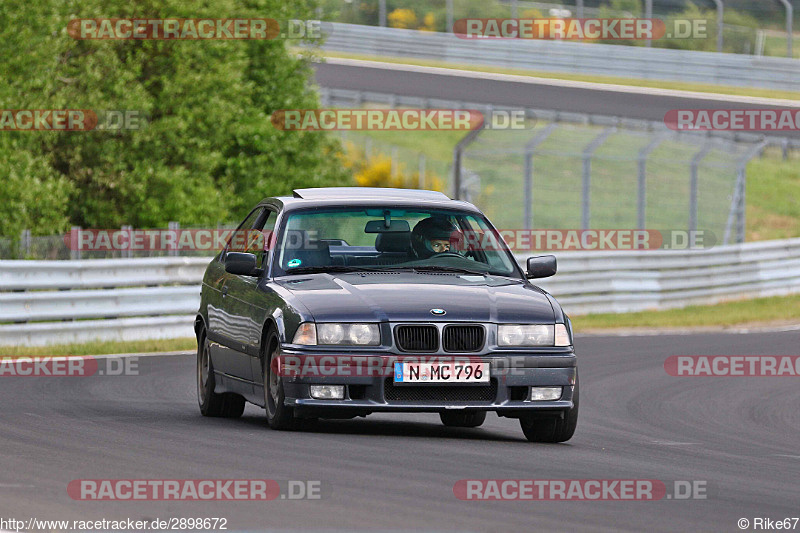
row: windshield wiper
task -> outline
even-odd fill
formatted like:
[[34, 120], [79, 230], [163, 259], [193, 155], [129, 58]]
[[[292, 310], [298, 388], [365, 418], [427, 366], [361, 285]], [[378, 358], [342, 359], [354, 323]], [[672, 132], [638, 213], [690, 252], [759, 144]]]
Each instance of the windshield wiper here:
[[294, 268], [285, 272], [286, 275], [298, 275], [320, 273], [348, 273], [371, 272], [447, 272], [457, 274], [475, 275], [484, 277], [491, 276], [510, 277], [505, 274], [501, 274], [488, 271], [482, 271], [459, 267], [435, 265], [395, 266], [386, 265], [384, 266], [368, 266], [361, 267], [355, 266], [330, 265], [326, 266], [316, 266], [300, 267]]
[[488, 272], [480, 271], [466, 268], [458, 267], [435, 265], [418, 265], [410, 268], [415, 271], [424, 272], [448, 272], [484, 276], [490, 275]]
[[385, 267], [362, 267], [354, 266], [332, 265], [326, 266], [311, 266], [294, 268], [285, 271], [286, 275], [304, 274], [323, 273], [349, 273], [385, 271], [393, 270]]
[[458, 267], [435, 265], [421, 265], [423, 266], [408, 267], [408, 270], [418, 271], [422, 272], [429, 271], [451, 272], [472, 275], [477, 275], [485, 277], [494, 276], [503, 278], [519, 282], [524, 281], [505, 273], [501, 273], [494, 271], [481, 271]]
[[364, 270], [363, 268], [337, 265], [328, 265], [326, 266], [310, 266], [293, 268], [285, 271], [287, 275], [320, 273], [337, 273], [356, 272]]

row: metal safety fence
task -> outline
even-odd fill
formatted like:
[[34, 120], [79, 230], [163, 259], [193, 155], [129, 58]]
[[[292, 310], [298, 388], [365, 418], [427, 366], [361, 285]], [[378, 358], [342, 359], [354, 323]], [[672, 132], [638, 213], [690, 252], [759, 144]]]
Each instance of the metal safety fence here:
[[[617, 5], [613, 2], [602, 2], [598, 5], [585, 5], [585, 0], [542, 2], [523, 0], [435, 0], [424, 2], [403, 0], [324, 0], [317, 8], [317, 17], [327, 21], [372, 26], [417, 29], [429, 32], [454, 32], [454, 22], [464, 18], [580, 19], [589, 18], [600, 19], [642, 17], [648, 19], [656, 18], [668, 24], [691, 17], [694, 23], [700, 22], [703, 29], [702, 35], [693, 35], [688, 39], [680, 32], [669, 32], [661, 38], [639, 42], [626, 40], [614, 44], [650, 46], [761, 55], [793, 56], [793, 29], [797, 11], [788, 0], [769, 1], [747, 6], [727, 0], [715, 0], [692, 5], [671, 0], [642, 0]], [[766, 30], [762, 26], [776, 24], [780, 21], [785, 24], [786, 31]]]
[[[182, 227], [177, 221], [170, 221], [166, 228], [153, 228], [143, 229], [125, 225], [115, 229], [95, 229], [72, 226], [69, 231], [58, 235], [34, 235], [27, 229], [21, 231], [18, 239], [7, 237], [0, 238], [0, 259], [58, 260], [77, 259], [112, 259], [189, 256], [208, 257], [215, 255], [224, 245], [224, 240], [239, 223], [219, 223], [210, 228]], [[196, 246], [194, 240], [200, 241], [198, 232], [205, 232], [205, 243], [213, 244], [206, 247]], [[185, 246], [181, 241], [181, 235], [189, 236], [192, 246]], [[137, 247], [132, 236], [134, 232], [140, 234], [141, 242]], [[159, 246], [147, 246], [152, 234]], [[172, 234], [173, 240], [163, 239], [164, 234]], [[102, 232], [106, 240], [101, 242], [98, 238]], [[163, 238], [155, 239], [156, 234], [160, 234]], [[122, 237], [121, 242], [116, 239]]]
[[560, 41], [517, 39], [461, 39], [452, 34], [405, 29], [365, 26], [350, 24], [332, 23], [321, 49], [366, 55], [414, 58], [466, 65], [484, 65], [496, 67], [523, 69], [535, 71], [608, 76], [637, 79], [651, 79], [796, 91], [800, 84], [800, 60], [793, 59], [658, 48], [648, 48]]
[[[445, 160], [426, 157], [427, 166], [448, 164], [446, 188], [453, 197], [467, 199], [481, 208], [498, 227], [526, 229], [594, 229], [627, 228], [704, 231], [714, 235], [719, 244], [745, 241], [747, 164], [770, 146], [780, 147], [786, 157], [790, 151], [800, 148], [800, 140], [735, 132], [706, 132], [672, 131], [662, 122], [524, 108], [525, 129], [486, 129], [466, 137]], [[323, 107], [368, 106], [421, 108], [476, 109], [490, 117], [497, 113], [513, 113], [521, 110], [472, 102], [413, 97], [373, 92], [323, 88], [320, 93]], [[381, 145], [362, 132], [347, 132], [349, 143], [360, 137], [360, 145], [374, 147]], [[414, 166], [407, 149], [398, 151]]]

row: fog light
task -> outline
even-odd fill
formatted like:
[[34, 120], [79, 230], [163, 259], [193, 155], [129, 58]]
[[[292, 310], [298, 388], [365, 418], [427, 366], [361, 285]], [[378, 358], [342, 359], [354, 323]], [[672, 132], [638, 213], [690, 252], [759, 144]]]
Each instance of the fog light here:
[[340, 385], [310, 385], [310, 395], [316, 399], [333, 399], [340, 400], [344, 398], [344, 386]]
[[562, 387], [531, 387], [530, 401], [551, 401], [560, 399], [562, 394]]

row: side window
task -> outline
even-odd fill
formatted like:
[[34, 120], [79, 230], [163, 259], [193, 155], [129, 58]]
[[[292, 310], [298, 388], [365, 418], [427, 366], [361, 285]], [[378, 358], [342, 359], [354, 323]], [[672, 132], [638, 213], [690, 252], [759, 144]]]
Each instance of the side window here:
[[259, 246], [253, 249], [253, 252], [256, 256], [256, 263], [261, 268], [266, 268], [266, 263], [269, 253], [270, 248], [274, 245], [274, 239], [273, 235], [275, 223], [278, 215], [273, 211], [269, 210], [265, 210], [264, 215], [261, 219], [257, 221], [256, 225], [253, 229], [261, 232], [262, 237], [258, 242]]
[[220, 260], [224, 260], [224, 257], [231, 248], [235, 249], [243, 250], [243, 244], [245, 241], [247, 231], [253, 229], [264, 211], [264, 207], [259, 207], [251, 211], [248, 215], [232, 234], [223, 252], [220, 257]]

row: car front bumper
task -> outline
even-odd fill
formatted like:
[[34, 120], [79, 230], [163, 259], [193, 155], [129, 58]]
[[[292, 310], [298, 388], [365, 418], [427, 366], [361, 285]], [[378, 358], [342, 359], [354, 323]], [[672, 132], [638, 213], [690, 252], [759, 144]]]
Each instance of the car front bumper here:
[[[392, 364], [400, 355], [358, 355], [361, 372], [354, 368], [342, 370], [341, 366], [326, 375], [301, 373], [282, 376], [286, 405], [292, 406], [298, 416], [323, 413], [360, 415], [375, 412], [438, 412], [448, 410], [466, 410], [495, 411], [501, 416], [514, 417], [535, 412], [545, 415], [560, 414], [573, 407], [573, 396], [577, 373], [577, 362], [574, 353], [561, 354], [492, 354], [473, 356], [452, 356], [487, 362], [490, 366], [490, 383], [486, 385], [464, 384], [431, 384], [393, 385]], [[340, 400], [311, 398], [310, 385], [345, 385], [345, 398]], [[561, 398], [550, 401], [528, 401], [530, 387], [562, 387]], [[281, 356], [291, 356], [294, 362], [301, 364], [307, 358], [319, 358], [319, 353], [311, 354], [284, 349]]]

